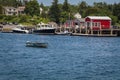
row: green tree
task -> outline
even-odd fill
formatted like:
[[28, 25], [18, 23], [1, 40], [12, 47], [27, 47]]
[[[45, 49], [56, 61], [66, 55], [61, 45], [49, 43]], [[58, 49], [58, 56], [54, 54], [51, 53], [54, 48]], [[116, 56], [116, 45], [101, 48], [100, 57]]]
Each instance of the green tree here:
[[3, 6], [10, 6], [17, 7], [18, 4], [20, 4], [20, 1], [18, 0], [0, 0], [0, 4]]
[[2, 6], [0, 4], [0, 14], [2, 14]]
[[65, 11], [63, 12], [61, 12], [60, 21], [62, 23], [63, 23], [67, 20], [69, 19], [69, 14], [68, 16], [69, 13]]
[[21, 23], [28, 22], [29, 18], [28, 16], [24, 15], [20, 15], [19, 18], [20, 18], [19, 23]]
[[81, 15], [84, 16], [84, 13], [88, 6], [86, 2], [84, 1], [82, 1], [79, 5], [78, 10]]
[[40, 5], [41, 8], [44, 8], [44, 4], [42, 2]]
[[113, 15], [118, 17], [118, 20], [120, 20], [120, 3], [116, 4], [114, 4], [113, 13]]
[[55, 22], [59, 24], [60, 22], [60, 10], [58, 4], [58, 0], [53, 0], [52, 6], [50, 7], [49, 14], [50, 20]]
[[71, 15], [70, 7], [70, 3], [69, 5], [68, 0], [65, 0], [63, 4], [64, 5], [59, 5], [61, 9], [60, 22], [63, 23], [67, 20], [70, 19], [70, 13]]
[[43, 3], [41, 3], [40, 6], [41, 11], [40, 12], [40, 16], [43, 18], [47, 18], [47, 12], [45, 7]]
[[39, 2], [38, 4], [37, 0], [33, 0], [31, 1], [26, 4], [25, 13], [32, 16], [37, 15], [37, 16], [40, 15], [40, 11]]
[[70, 11], [73, 15], [74, 14], [78, 12], [78, 6], [76, 5], [69, 5], [70, 9]]
[[115, 25], [117, 23], [118, 19], [116, 16], [110, 15], [110, 16], [112, 20], [112, 25]]
[[[87, 16], [92, 15], [97, 16], [98, 15], [98, 8], [89, 8], [85, 10], [84, 16]], [[96, 14], [97, 12], [97, 15]]]
[[19, 1], [16, 1], [16, 7], [24, 5], [22, 4], [24, 3], [20, 0], [17, 0]]
[[68, 0], [65, 0], [62, 7], [63, 11], [70, 12], [69, 3], [68, 5]]
[[107, 4], [104, 2], [97, 2], [99, 3], [94, 2], [94, 7], [101, 8], [105, 8], [103, 9], [107, 8]]

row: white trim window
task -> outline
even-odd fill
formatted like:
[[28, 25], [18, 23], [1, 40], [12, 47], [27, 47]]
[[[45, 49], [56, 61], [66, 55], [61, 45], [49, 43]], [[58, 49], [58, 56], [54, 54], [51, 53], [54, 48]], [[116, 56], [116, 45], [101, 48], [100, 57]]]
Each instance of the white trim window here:
[[87, 22], [87, 27], [90, 27], [90, 22]]
[[94, 27], [100, 27], [100, 22], [93, 22], [92, 25]]

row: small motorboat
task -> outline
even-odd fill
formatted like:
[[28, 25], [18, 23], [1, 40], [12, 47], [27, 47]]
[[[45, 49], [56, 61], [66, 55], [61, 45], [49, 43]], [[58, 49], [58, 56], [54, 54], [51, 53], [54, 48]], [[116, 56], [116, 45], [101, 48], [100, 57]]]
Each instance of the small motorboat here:
[[57, 35], [71, 35], [71, 32], [65, 31], [63, 32], [59, 32], [55, 34]]
[[12, 32], [15, 33], [29, 33], [29, 30], [25, 29], [25, 27], [21, 25], [17, 25], [19, 26], [12, 28]]
[[27, 41], [26, 43], [26, 47], [36, 47], [43, 48], [47, 48], [48, 44], [49, 43], [46, 43], [34, 42]]

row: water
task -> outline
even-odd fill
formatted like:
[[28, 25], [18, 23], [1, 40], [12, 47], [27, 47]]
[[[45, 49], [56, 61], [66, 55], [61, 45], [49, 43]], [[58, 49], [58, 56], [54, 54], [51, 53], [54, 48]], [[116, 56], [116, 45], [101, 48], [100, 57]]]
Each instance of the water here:
[[[47, 35], [43, 35], [23, 34], [14, 34], [0, 33], [0, 80], [120, 80], [120, 52], [120, 38], [118, 37], [89, 37], [71, 36], [67, 36]], [[27, 41], [36, 41], [45, 42], [49, 43], [48, 48], [39, 48], [25, 47], [26, 40]]]

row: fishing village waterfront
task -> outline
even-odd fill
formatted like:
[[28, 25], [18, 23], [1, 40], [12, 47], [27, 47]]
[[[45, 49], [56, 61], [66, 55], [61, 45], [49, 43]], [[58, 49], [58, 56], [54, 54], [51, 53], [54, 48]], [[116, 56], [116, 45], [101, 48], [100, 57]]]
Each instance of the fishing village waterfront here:
[[120, 80], [120, 23], [120, 0], [89, 0], [0, 0], [0, 80]]
[[[59, 27], [60, 26], [56, 27], [55, 28], [55, 32], [53, 32], [53, 35], [64, 35], [79, 36], [84, 36], [99, 37], [103, 37], [101, 36], [106, 37], [119, 37], [120, 35], [120, 28], [119, 27], [107, 29], [103, 29], [95, 30], [84, 28], [83, 29], [80, 25], [78, 28], [73, 27], [75, 26], [71, 27], [61, 26]], [[2, 25], [1, 23], [0, 31], [3, 33], [15, 33], [11, 30], [14, 28], [19, 27], [17, 26], [21, 27], [18, 25], [13, 25], [15, 24], [11, 25], [7, 24], [8, 25]], [[35, 26], [23, 26], [24, 30], [28, 30], [29, 32], [27, 33], [34, 34], [33, 31], [35, 28]], [[48, 34], [46, 35], [50, 35], [50, 33], [44, 32]], [[64, 32], [67, 31], [67, 33]], [[20, 33], [22, 33], [21, 31]]]

